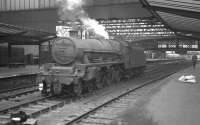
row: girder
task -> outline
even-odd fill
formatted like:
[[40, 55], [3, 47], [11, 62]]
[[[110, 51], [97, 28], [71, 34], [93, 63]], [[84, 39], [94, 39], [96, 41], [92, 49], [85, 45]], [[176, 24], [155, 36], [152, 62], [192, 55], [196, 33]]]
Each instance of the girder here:
[[85, 0], [85, 4], [84, 4], [86, 7], [91, 6], [93, 7], [98, 6], [112, 6], [117, 5], [132, 4], [139, 4], [140, 3], [139, 0]]
[[[200, 28], [200, 8], [199, 10], [200, 5], [199, 0], [140, 0], [144, 6], [145, 7], [156, 17], [162, 22], [170, 29], [175, 32], [176, 35], [180, 35], [186, 37], [188, 37], [194, 39], [200, 39], [199, 35], [200, 33], [199, 26]], [[181, 31], [191, 32], [190, 33], [186, 33]], [[198, 35], [192, 33], [197, 32], [198, 32]], [[182, 33], [177, 33], [177, 32], [181, 32]]]
[[160, 11], [170, 13], [179, 15], [187, 17], [192, 18], [200, 19], [200, 13], [198, 12], [193, 11], [189, 10], [182, 10], [175, 8], [171, 8], [159, 6], [151, 6], [150, 8], [154, 10], [155, 11]]

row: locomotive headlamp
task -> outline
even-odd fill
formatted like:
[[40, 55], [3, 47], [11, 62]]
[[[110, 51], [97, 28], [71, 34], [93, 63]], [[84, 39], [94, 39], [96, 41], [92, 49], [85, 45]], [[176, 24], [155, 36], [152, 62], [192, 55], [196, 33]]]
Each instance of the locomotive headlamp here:
[[36, 83], [37, 81], [39, 91], [42, 91], [44, 87], [43, 80], [44, 82], [45, 78], [43, 75], [39, 74], [36, 79]]
[[39, 84], [38, 86], [40, 92], [41, 91], [43, 90], [44, 85], [42, 82], [40, 83]]
[[12, 117], [11, 120], [16, 122], [20, 122], [21, 120], [21, 118], [19, 117]]

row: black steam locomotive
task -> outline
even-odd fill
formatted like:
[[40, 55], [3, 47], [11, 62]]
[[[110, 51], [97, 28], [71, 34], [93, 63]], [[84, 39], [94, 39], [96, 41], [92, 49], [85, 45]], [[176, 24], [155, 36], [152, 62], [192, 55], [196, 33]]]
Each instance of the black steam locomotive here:
[[144, 50], [138, 47], [134, 47], [129, 43], [124, 41], [120, 41], [100, 39], [85, 39], [85, 40], [69, 38], [59, 38], [53, 42], [51, 52], [55, 63], [47, 64], [44, 65], [44, 72], [39, 75], [37, 80], [39, 84], [39, 88], [42, 92], [42, 93], [55, 95], [60, 94], [63, 92], [69, 94], [73, 93], [79, 96], [84, 92], [90, 91], [94, 89], [102, 88], [104, 86], [114, 83], [118, 83], [120, 80], [129, 78], [136, 75], [140, 74], [144, 71], [145, 65], [145, 59]]

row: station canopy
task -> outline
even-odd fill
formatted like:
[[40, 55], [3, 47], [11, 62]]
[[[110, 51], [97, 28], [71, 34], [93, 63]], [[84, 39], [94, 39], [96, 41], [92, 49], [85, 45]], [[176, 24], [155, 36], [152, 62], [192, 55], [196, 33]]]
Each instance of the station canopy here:
[[12, 25], [1, 23], [0, 24], [0, 43], [7, 43], [17, 45], [38, 45], [46, 41], [48, 41], [52, 39], [56, 38], [56, 34], [51, 33], [36, 29], [29, 28], [25, 27], [23, 27]]
[[161, 23], [162, 22], [169, 28], [173, 31], [174, 31], [176, 35], [179, 35], [188, 37], [196, 39], [200, 39], [200, 1], [198, 0], [141, 0], [144, 6], [148, 8], [153, 14], [155, 16], [160, 19]]

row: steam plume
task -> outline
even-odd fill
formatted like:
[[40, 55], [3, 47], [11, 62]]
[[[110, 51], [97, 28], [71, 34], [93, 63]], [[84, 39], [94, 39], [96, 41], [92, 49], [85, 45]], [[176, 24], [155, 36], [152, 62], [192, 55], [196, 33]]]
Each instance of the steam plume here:
[[73, 21], [80, 20], [85, 26], [87, 30], [91, 30], [97, 34], [104, 37], [104, 38], [108, 38], [109, 37], [107, 31], [106, 33], [105, 28], [104, 26], [99, 24], [98, 21], [95, 20], [90, 18], [85, 12], [83, 8], [81, 7], [84, 5], [84, 1], [82, 0], [58, 0], [56, 1], [59, 7], [59, 14], [61, 19], [64, 20], [69, 20]]

